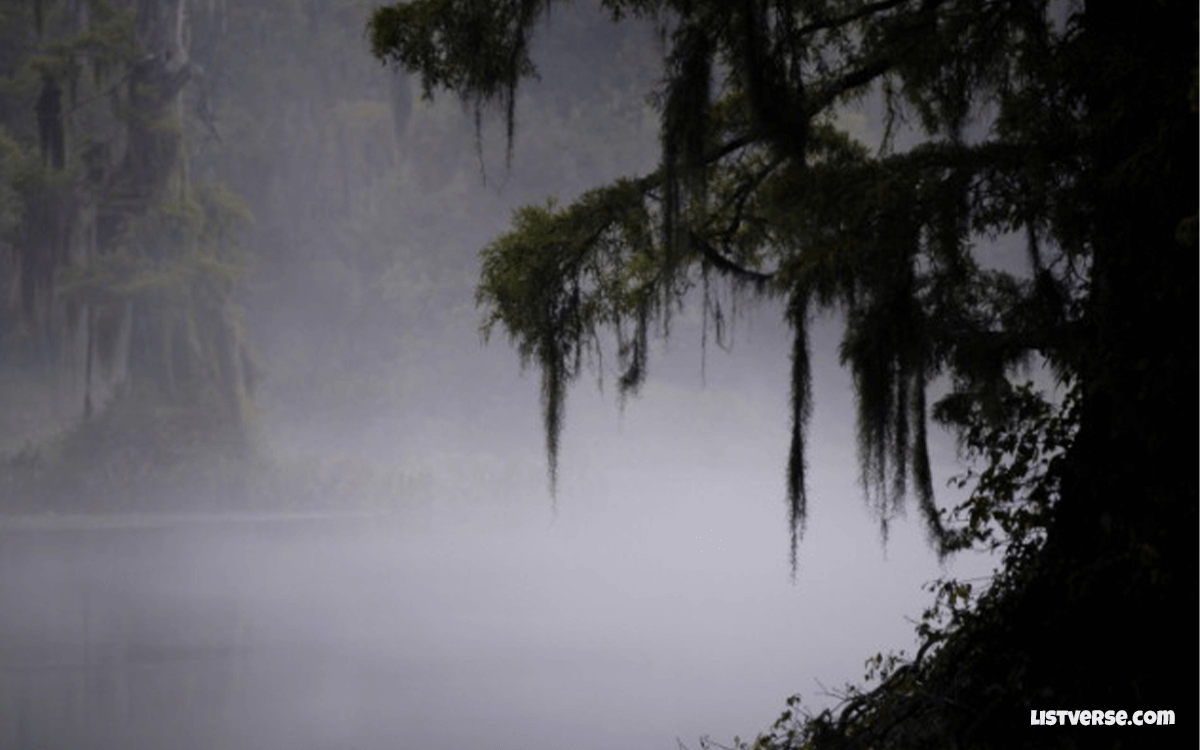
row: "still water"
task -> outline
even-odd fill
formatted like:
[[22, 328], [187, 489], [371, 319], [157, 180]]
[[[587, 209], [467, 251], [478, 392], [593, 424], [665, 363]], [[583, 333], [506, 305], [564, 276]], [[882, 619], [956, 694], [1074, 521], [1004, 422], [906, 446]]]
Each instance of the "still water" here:
[[800, 692], [811, 707], [829, 704], [822, 694], [862, 675], [862, 659], [876, 651], [911, 646], [911, 616], [919, 612], [921, 583], [939, 574], [932, 556], [917, 542], [893, 541], [885, 554], [860, 506], [852, 506], [854, 537], [826, 532], [805, 545], [796, 582], [790, 581], [779, 505], [757, 506], [745, 499], [773, 493], [770, 486], [720, 487], [721, 477], [698, 472], [673, 502], [651, 501], [633, 491], [642, 477], [613, 478], [605, 503], [576, 502], [552, 512], [543, 499], [480, 523], [380, 516], [63, 519], [6, 527], [0, 542], [0, 750], [35, 748], [289, 748], [660, 748], [695, 747], [701, 734], [723, 742], [750, 737], [770, 724], [788, 694]]

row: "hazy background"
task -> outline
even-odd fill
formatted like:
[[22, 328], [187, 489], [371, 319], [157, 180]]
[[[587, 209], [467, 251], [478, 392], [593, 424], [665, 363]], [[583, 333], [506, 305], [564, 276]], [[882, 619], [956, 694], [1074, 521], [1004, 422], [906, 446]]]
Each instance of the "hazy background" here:
[[[324, 489], [322, 512], [386, 510], [395, 514], [334, 521], [246, 521], [36, 517], [7, 522], [0, 580], [4, 604], [0, 696], [5, 711], [26, 717], [0, 735], [0, 747], [70, 745], [69, 730], [112, 747], [337, 747], [672, 748], [678, 740], [750, 738], [768, 726], [794, 692], [812, 709], [827, 706], [872, 654], [914, 646], [913, 622], [930, 598], [920, 587], [943, 574], [971, 579], [990, 570], [985, 558], [958, 559], [941, 568], [917, 520], [893, 522], [886, 545], [859, 486], [850, 380], [837, 364], [837, 320], [814, 326], [814, 414], [809, 428], [809, 517], [792, 580], [785, 496], [789, 334], [771, 305], [752, 306], [737, 320], [729, 354], [709, 342], [702, 375], [698, 308], [681, 311], [669, 345], [657, 349], [644, 393], [618, 410], [614, 393], [583, 383], [569, 395], [557, 497], [547, 493], [537, 372], [524, 374], [501, 334], [483, 348], [472, 298], [477, 250], [506, 227], [512, 208], [554, 196], [562, 201], [618, 175], [647, 173], [657, 159], [656, 114], [644, 96], [657, 83], [661, 50], [649, 28], [610, 26], [598, 15], [563, 7], [537, 42], [541, 79], [525, 87], [518, 101], [513, 163], [506, 167], [502, 126], [485, 121], [481, 154], [470, 115], [446, 95], [422, 102], [419, 87], [370, 60], [362, 32], [370, 4], [261, 2], [230, 5], [224, 35], [210, 43], [205, 74], [218, 137], [194, 139], [191, 173], [227, 183], [254, 215], [241, 240], [252, 258], [238, 294], [259, 360], [257, 451], [284, 471], [305, 471]], [[59, 386], [57, 400], [21, 381], [5, 387], [6, 400], [47, 399], [36, 420], [22, 406], [22, 439], [73, 424], [78, 384]], [[937, 487], [956, 472], [954, 444], [935, 431], [932, 446]], [[177, 519], [221, 503], [182, 490], [164, 501]], [[875, 127], [867, 114], [846, 113], [867, 140]]]

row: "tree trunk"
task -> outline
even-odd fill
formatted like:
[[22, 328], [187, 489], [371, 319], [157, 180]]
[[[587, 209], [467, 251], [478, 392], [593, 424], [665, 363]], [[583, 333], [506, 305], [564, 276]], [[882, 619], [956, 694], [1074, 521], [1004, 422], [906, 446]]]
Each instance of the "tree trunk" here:
[[1090, 200], [1093, 246], [1087, 332], [1078, 347], [1082, 394], [1079, 432], [1067, 460], [1061, 498], [1050, 533], [1044, 568], [1047, 604], [1056, 599], [1067, 615], [1041, 638], [1047, 643], [1046, 664], [1066, 658], [1069, 673], [1079, 676], [1080, 698], [1119, 708], [1170, 708], [1190, 714], [1196, 708], [1174, 688], [1183, 654], [1195, 654], [1197, 487], [1192, 463], [1196, 425], [1197, 342], [1192, 325], [1197, 300], [1195, 239], [1180, 241], [1181, 224], [1196, 212], [1197, 118], [1188, 102], [1195, 62], [1196, 4], [1183, 2], [1153, 3], [1136, 8], [1109, 0], [1086, 4], [1084, 34], [1089, 86], [1083, 93], [1088, 112], [1091, 169]]

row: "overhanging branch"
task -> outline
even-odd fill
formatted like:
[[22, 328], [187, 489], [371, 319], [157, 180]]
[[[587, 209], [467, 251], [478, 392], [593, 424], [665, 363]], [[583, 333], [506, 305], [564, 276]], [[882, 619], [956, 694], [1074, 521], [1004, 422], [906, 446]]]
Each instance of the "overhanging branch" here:
[[747, 268], [734, 261], [714, 247], [708, 239], [696, 232], [689, 232], [689, 238], [693, 245], [699, 249], [705, 259], [712, 263], [718, 270], [740, 280], [760, 284], [766, 284], [774, 280], [775, 272], [763, 272]]

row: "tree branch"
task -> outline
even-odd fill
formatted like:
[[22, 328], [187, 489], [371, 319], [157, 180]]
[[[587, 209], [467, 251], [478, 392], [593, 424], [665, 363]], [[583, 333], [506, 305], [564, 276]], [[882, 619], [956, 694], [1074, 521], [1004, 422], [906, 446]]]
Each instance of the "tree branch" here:
[[913, 0], [882, 0], [878, 2], [868, 4], [854, 12], [841, 16], [814, 21], [796, 30], [796, 36], [801, 37], [823, 30], [834, 28], [838, 28], [862, 19], [910, 2]]
[[695, 232], [689, 232], [689, 239], [701, 252], [703, 256], [719, 270], [741, 280], [762, 284], [771, 282], [775, 277], [775, 272], [766, 273], [747, 268], [737, 263], [716, 249], [705, 237]]

